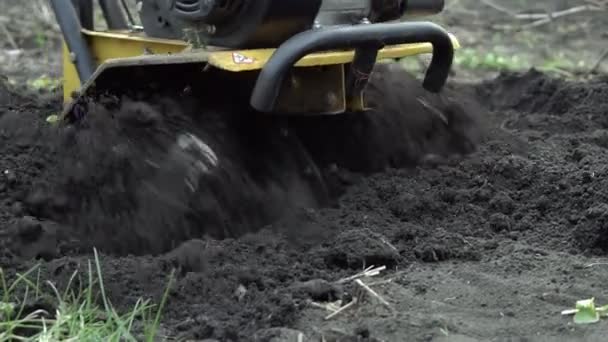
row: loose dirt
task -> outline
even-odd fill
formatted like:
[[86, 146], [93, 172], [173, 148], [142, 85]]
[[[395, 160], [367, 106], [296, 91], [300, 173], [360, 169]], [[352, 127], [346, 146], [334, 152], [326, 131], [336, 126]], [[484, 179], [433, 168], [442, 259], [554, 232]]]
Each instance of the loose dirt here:
[[[30, 268], [38, 257], [47, 276], [64, 286], [75, 269], [85, 273], [93, 244], [100, 248], [107, 291], [114, 304], [125, 309], [141, 296], [159, 299], [173, 267], [179, 270], [164, 316], [163, 331], [182, 340], [213, 338], [223, 341], [271, 340], [271, 336], [298, 336], [294, 329], [318, 340], [322, 332], [328, 340], [447, 341], [523, 340], [544, 341], [601, 340], [606, 323], [576, 327], [559, 312], [572, 307], [577, 300], [594, 296], [599, 303], [607, 303], [608, 270], [602, 265], [585, 267], [595, 261], [605, 261], [607, 204], [608, 80], [600, 78], [585, 82], [564, 81], [533, 71], [524, 74], [505, 74], [479, 85], [453, 85], [448, 95], [478, 101], [484, 108], [445, 106], [443, 112], [456, 111], [446, 128], [444, 119], [406, 104], [389, 77], [376, 81], [374, 90], [388, 98], [377, 111], [385, 116], [333, 119], [325, 129], [332, 131], [342, 119], [354, 133], [353, 141], [341, 141], [344, 132], [315, 146], [305, 123], [298, 125], [303, 142], [317, 159], [325, 179], [340, 197], [328, 207], [319, 208], [316, 197], [290, 198], [288, 177], [276, 187], [255, 179], [235, 179], [225, 173], [217, 184], [230, 184], [239, 189], [258, 189], [257, 197], [228, 198], [207, 208], [202, 189], [214, 183], [200, 184], [185, 198], [190, 186], [158, 180], [208, 179], [203, 175], [189, 179], [193, 155], [175, 150], [176, 125], [155, 122], [156, 116], [144, 116], [149, 132], [159, 129], [160, 135], [137, 135], [144, 114], [165, 113], [163, 105], [125, 101], [112, 120], [90, 121], [76, 133], [54, 129], [44, 120], [60, 108], [59, 98], [39, 99], [25, 93], [17, 97], [5, 88], [0, 103], [2, 222], [1, 267], [9, 274]], [[350, 300], [357, 290], [353, 282], [333, 283], [372, 265], [387, 267], [373, 288], [392, 306], [388, 308], [372, 297], [330, 320], [322, 320], [329, 312], [310, 305], [310, 301]], [[289, 198], [283, 212], [259, 213], [259, 207], [229, 206], [237, 199], [255, 205], [260, 199], [275, 203]], [[146, 181], [161, 192], [186, 207], [176, 210], [164, 202], [166, 198], [143, 192]], [[204, 209], [223, 209], [224, 217], [189, 217]], [[214, 151], [219, 155], [238, 156], [240, 151], [225, 147]], [[354, 163], [363, 156], [377, 163], [371, 168]], [[343, 154], [347, 146], [358, 146], [359, 157]], [[199, 148], [195, 160], [214, 161]], [[372, 130], [356, 131], [366, 121], [376, 124]], [[203, 139], [210, 146], [220, 135]], [[142, 141], [151, 145], [130, 151]], [[132, 179], [120, 179], [117, 174], [133, 175]], [[197, 222], [217, 222], [202, 227]], [[488, 129], [483, 137], [476, 129]], [[390, 128], [395, 119], [405, 120]], [[286, 165], [296, 170], [299, 162]], [[276, 197], [268, 199], [271, 187]]]

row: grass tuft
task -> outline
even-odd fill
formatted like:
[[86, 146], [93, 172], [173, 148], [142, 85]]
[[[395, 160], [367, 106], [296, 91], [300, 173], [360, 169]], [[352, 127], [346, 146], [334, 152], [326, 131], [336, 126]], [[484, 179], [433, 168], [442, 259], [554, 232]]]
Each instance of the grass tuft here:
[[[174, 272], [170, 274], [169, 281], [159, 305], [155, 305], [141, 297], [127, 313], [120, 313], [114, 308], [105, 291], [99, 255], [94, 249], [94, 258], [95, 266], [88, 262], [87, 282], [85, 287], [74, 291], [74, 282], [79, 274], [76, 270], [71, 276], [65, 290], [61, 292], [52, 282], [46, 281], [43, 286], [40, 282], [40, 272], [38, 266], [29, 270], [24, 274], [17, 274], [11, 284], [0, 267], [0, 342], [17, 341], [117, 341], [145, 341], [149, 342], [163, 340], [159, 333], [161, 318], [173, 280]], [[34, 282], [29, 278], [34, 271], [38, 271]], [[53, 302], [50, 306], [31, 304]], [[49, 306], [55, 312], [47, 312]]]

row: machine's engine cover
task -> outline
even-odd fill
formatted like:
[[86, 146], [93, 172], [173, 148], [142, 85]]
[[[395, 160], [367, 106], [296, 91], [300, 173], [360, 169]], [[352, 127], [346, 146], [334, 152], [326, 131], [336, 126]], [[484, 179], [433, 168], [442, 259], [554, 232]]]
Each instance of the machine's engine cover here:
[[188, 40], [197, 44], [236, 48], [254, 48], [275, 47], [295, 34], [311, 28], [322, 4], [322, 0], [141, 0], [140, 14], [145, 33], [151, 37]]
[[275, 48], [295, 34], [312, 28], [316, 25], [322, 27], [340, 25], [349, 25], [389, 21], [401, 18], [405, 12], [437, 13], [443, 9], [444, 0], [139, 0], [141, 20], [146, 34], [153, 37], [186, 40], [196, 44], [233, 48]]

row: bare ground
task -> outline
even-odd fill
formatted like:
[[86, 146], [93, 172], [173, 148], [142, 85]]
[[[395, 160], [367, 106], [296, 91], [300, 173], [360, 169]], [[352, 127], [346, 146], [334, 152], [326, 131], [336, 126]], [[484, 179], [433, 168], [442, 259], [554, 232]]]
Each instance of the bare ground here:
[[[238, 239], [215, 240], [194, 234], [182, 246], [168, 252], [134, 256], [109, 250], [101, 257], [109, 293], [114, 303], [126, 308], [142, 296], [160, 297], [171, 268], [177, 266], [182, 271], [170, 296], [163, 324], [166, 333], [181, 340], [213, 338], [224, 341], [270, 340], [271, 334], [293, 334], [292, 328], [317, 341], [322, 332], [328, 340], [343, 340], [432, 341], [603, 341], [606, 322], [581, 327], [559, 314], [580, 299], [595, 297], [599, 304], [608, 303], [606, 256], [608, 241], [606, 237], [606, 165], [608, 142], [608, 81], [604, 75], [579, 81], [559, 79], [533, 71], [520, 74], [506, 73], [488, 81], [469, 85], [452, 83], [456, 95], [481, 103], [486, 133], [476, 152], [464, 158], [400, 169], [391, 169], [365, 177], [341, 174], [342, 182], [350, 184], [335, 206], [323, 209], [308, 209]], [[0, 89], [1, 167], [5, 171], [0, 186], [3, 200], [1, 214], [2, 248], [0, 266], [9, 273], [29, 268], [38, 256], [47, 275], [63, 285], [74, 269], [83, 269], [91, 255], [85, 244], [71, 238], [74, 227], [63, 227], [59, 219], [32, 223], [22, 218], [34, 210], [27, 198], [35, 184], [47, 181], [48, 171], [61, 164], [45, 139], [49, 125], [43, 120], [61, 108], [58, 94], [42, 95]], [[378, 276], [365, 280], [389, 305], [368, 294], [362, 303], [326, 321], [327, 310], [312, 306], [310, 302], [349, 301], [360, 291], [352, 280], [339, 286], [333, 283], [372, 265], [388, 267]], [[488, 30], [461, 20], [451, 27], [463, 37], [468, 31], [486, 37]], [[66, 204], [57, 199], [44, 202], [39, 218], [43, 219]], [[17, 69], [6, 68], [5, 74], [19, 81], [32, 77], [34, 70], [21, 77]], [[566, 42], [571, 53], [582, 39], [565, 40], [557, 33], [552, 39]], [[589, 56], [601, 53], [601, 35], [594, 38], [598, 46], [589, 45]], [[463, 0], [459, 11], [471, 10]], [[456, 73], [470, 79], [467, 69]], [[488, 45], [479, 37], [480, 51]], [[494, 10], [488, 7], [484, 12], [490, 17]]]

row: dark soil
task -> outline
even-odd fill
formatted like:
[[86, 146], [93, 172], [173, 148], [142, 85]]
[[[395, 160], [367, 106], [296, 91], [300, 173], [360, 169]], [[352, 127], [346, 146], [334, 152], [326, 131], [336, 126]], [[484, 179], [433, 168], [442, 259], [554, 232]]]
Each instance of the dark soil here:
[[[125, 100], [92, 110], [90, 118], [78, 128], [53, 128], [44, 119], [61, 108], [57, 97], [44, 101], [26, 94], [16, 103], [10, 90], [2, 90], [0, 108], [2, 191], [0, 266], [10, 274], [29, 268], [37, 257], [47, 276], [64, 286], [76, 268], [85, 274], [93, 245], [102, 250], [102, 267], [109, 296], [119, 308], [129, 308], [140, 296], [160, 298], [174, 266], [179, 272], [164, 315], [163, 330], [180, 340], [214, 338], [222, 341], [287, 340], [299, 331], [316, 341], [323, 332], [327, 340], [445, 341], [526, 340], [602, 340], [605, 323], [579, 327], [559, 314], [580, 299], [595, 297], [600, 304], [608, 302], [606, 266], [583, 267], [593, 261], [604, 261], [607, 250], [608, 185], [606, 181], [608, 150], [608, 80], [600, 78], [585, 82], [567, 82], [533, 71], [523, 74], [506, 74], [479, 85], [455, 85], [441, 98], [424, 98], [446, 117], [402, 94], [419, 90], [412, 81], [394, 82], [399, 76], [374, 80], [371, 96], [380, 108], [366, 115], [325, 118], [326, 126], [319, 126], [319, 117], [274, 127], [264, 120], [238, 121], [246, 115], [233, 108], [209, 111], [206, 121], [167, 119], [167, 114], [188, 114], [188, 107], [160, 98], [156, 101]], [[392, 311], [371, 298], [331, 320], [322, 320], [329, 312], [309, 305], [309, 301], [348, 300], [356, 293], [353, 283], [333, 283], [372, 265], [388, 267], [380, 277], [365, 282], [387, 281], [373, 288], [391, 304]], [[207, 144], [225, 164], [216, 164], [206, 148], [184, 149], [174, 143], [184, 127]], [[307, 155], [284, 153], [285, 149], [308, 152], [320, 169], [316, 176], [305, 170]], [[300, 137], [305, 149], [300, 149], [293, 137], [282, 145], [285, 129]], [[274, 155], [257, 158], [247, 153], [252, 148]], [[228, 128], [240, 129], [248, 135], [230, 136]], [[226, 145], [225, 137], [233, 137], [239, 144]], [[482, 111], [467, 102], [481, 102]], [[219, 132], [205, 129], [213, 124]]]

